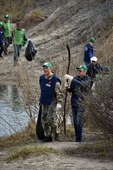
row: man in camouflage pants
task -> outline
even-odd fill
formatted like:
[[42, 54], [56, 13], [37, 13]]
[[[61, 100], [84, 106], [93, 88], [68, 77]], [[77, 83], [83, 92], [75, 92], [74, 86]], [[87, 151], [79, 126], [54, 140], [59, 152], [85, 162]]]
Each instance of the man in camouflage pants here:
[[63, 95], [61, 91], [61, 82], [59, 78], [53, 73], [52, 72], [52, 66], [50, 62], [46, 62], [43, 64], [43, 68], [44, 74], [40, 76], [40, 80], [39, 81], [41, 92], [40, 99], [40, 103], [42, 107], [42, 125], [44, 130], [44, 134], [45, 138], [44, 138], [43, 142], [52, 142], [52, 133], [54, 134], [55, 138], [55, 140], [59, 140], [59, 131], [60, 133], [58, 126], [58, 122], [57, 109], [61, 108], [62, 107], [61, 104], [63, 97]]

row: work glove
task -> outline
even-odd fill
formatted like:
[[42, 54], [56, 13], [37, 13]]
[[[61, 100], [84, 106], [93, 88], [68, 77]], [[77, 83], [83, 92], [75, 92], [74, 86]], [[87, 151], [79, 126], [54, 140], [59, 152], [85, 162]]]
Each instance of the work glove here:
[[69, 87], [69, 82], [65, 81], [65, 82], [64, 86], [67, 87]]
[[70, 82], [73, 78], [74, 77], [67, 74], [65, 74], [64, 77], [65, 80], [70, 80]]
[[64, 86], [67, 87], [69, 87], [70, 84], [73, 78], [74, 77], [67, 74], [65, 74], [64, 77], [65, 82]]
[[56, 108], [58, 109], [62, 108], [62, 105], [59, 103], [57, 103]]

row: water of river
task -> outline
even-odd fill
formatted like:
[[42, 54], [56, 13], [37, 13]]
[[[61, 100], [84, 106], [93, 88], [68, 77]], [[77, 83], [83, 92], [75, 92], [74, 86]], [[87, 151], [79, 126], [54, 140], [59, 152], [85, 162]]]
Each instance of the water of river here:
[[9, 135], [21, 130], [22, 129], [26, 127], [28, 122], [29, 118], [27, 114], [24, 109], [23, 103], [20, 91], [21, 90], [14, 86], [0, 86], [0, 136], [4, 136]]
[[[20, 89], [15, 86], [0, 86], [0, 136], [3, 136], [10, 135], [16, 132], [20, 131], [26, 127], [28, 123], [29, 119], [29, 117], [25, 111], [22, 99], [22, 95], [20, 91]], [[66, 120], [66, 124], [68, 125], [72, 123], [69, 115], [68, 117], [67, 115]], [[37, 115], [32, 115], [36, 118], [37, 120]], [[62, 121], [63, 117], [62, 117], [58, 119], [61, 119]], [[59, 111], [58, 114], [59, 115], [61, 115]], [[36, 112], [34, 113], [36, 114]]]

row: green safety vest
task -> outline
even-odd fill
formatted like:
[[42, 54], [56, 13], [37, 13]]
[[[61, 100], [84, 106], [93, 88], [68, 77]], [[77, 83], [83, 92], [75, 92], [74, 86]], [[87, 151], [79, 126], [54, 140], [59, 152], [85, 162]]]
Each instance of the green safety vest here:
[[25, 29], [23, 29], [19, 30], [15, 28], [13, 31], [14, 33], [14, 40], [13, 44], [22, 45], [23, 46], [24, 45], [24, 41]]
[[11, 35], [10, 20], [8, 20], [8, 22], [3, 21], [4, 31], [4, 36], [6, 37], [10, 37]]

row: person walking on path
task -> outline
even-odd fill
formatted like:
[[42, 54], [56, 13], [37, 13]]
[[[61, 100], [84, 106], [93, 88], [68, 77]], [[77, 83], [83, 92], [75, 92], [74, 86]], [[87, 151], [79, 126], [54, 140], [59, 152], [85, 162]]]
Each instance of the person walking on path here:
[[4, 15], [4, 21], [3, 22], [4, 30], [5, 44], [5, 51], [4, 52], [6, 56], [7, 54], [7, 48], [8, 48], [11, 43], [12, 45], [12, 40], [11, 31], [11, 27], [9, 17], [9, 15]]
[[14, 65], [18, 64], [18, 58], [19, 58], [22, 47], [23, 46], [24, 46], [27, 40], [25, 36], [25, 29], [22, 28], [22, 24], [19, 22], [16, 23], [16, 28], [14, 28], [13, 33], [13, 39], [14, 53]]
[[44, 137], [43, 142], [52, 142], [52, 134], [54, 135], [55, 139], [55, 140], [59, 140], [59, 136], [60, 130], [59, 132], [58, 124], [57, 109], [61, 108], [62, 107], [61, 105], [63, 97], [63, 95], [61, 89], [61, 82], [59, 78], [53, 73], [52, 72], [52, 66], [50, 62], [45, 62], [42, 67], [43, 67], [43, 70], [44, 74], [40, 76], [40, 78], [39, 82], [41, 91], [40, 98], [39, 100], [42, 107], [42, 126], [44, 130], [44, 134], [45, 138]]
[[93, 57], [93, 47], [95, 40], [95, 38], [94, 37], [90, 37], [89, 43], [85, 45], [84, 50], [84, 62], [87, 67], [91, 62], [91, 58]]
[[98, 74], [102, 74], [103, 70], [103, 69], [102, 65], [98, 63], [98, 61], [97, 57], [93, 56], [91, 59], [91, 64], [87, 66], [88, 68], [87, 74], [93, 81], [95, 79], [97, 74], [100, 75]]
[[81, 65], [75, 69], [77, 69], [77, 76], [74, 77], [71, 82], [70, 87], [69, 89], [68, 87], [68, 92], [72, 93], [71, 100], [72, 114], [74, 126], [75, 132], [75, 138], [76, 136], [75, 142], [81, 142], [82, 140], [82, 133], [83, 121], [82, 116], [85, 110], [85, 108], [84, 108], [82, 103], [84, 99], [84, 95], [86, 95], [90, 92], [91, 86], [91, 82], [90, 77], [86, 74], [87, 72], [87, 67], [85, 65]]
[[0, 58], [3, 58], [2, 54], [4, 50], [4, 33], [3, 24], [4, 23], [0, 22]]

